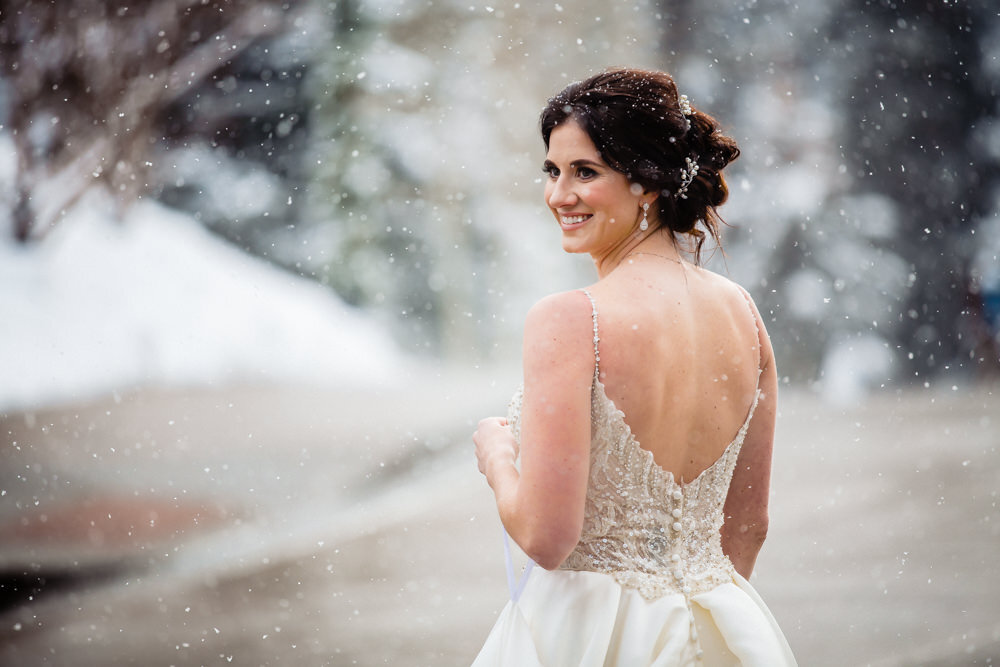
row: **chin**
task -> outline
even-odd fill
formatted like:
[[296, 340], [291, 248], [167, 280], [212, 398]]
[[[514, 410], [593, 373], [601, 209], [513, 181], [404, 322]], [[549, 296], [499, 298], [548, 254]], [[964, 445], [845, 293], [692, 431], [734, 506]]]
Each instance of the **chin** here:
[[564, 236], [562, 240], [562, 248], [564, 252], [572, 254], [581, 254], [589, 252], [577, 239], [569, 238]]

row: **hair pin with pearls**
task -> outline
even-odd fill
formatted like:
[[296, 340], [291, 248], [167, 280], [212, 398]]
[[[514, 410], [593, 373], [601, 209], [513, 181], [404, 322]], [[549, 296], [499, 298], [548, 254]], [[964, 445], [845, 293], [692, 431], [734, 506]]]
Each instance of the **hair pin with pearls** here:
[[685, 167], [681, 171], [681, 187], [676, 191], [676, 196], [681, 199], [687, 199], [687, 191], [699, 171], [699, 165], [689, 156], [685, 158]]

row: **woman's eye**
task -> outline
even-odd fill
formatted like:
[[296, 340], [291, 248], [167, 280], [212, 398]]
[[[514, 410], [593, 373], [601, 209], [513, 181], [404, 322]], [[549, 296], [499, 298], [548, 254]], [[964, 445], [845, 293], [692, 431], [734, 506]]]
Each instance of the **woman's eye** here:
[[559, 176], [559, 172], [558, 168], [553, 165], [544, 165], [541, 170], [551, 178], [555, 178]]
[[581, 167], [578, 171], [578, 175], [580, 178], [587, 179], [591, 178], [597, 174], [593, 169], [586, 167]]

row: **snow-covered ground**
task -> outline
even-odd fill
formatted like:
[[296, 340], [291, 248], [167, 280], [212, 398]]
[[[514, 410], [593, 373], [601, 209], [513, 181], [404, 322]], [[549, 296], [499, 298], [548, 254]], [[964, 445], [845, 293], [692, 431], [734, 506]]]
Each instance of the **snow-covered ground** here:
[[408, 361], [385, 331], [359, 311], [342, 303], [328, 290], [251, 257], [210, 234], [194, 220], [151, 201], [141, 201], [116, 222], [110, 198], [96, 191], [89, 193], [43, 241], [21, 246], [3, 235], [0, 248], [0, 411], [75, 401], [144, 385], [197, 385], [235, 381], [268, 382], [294, 381], [333, 385], [384, 383], [399, 377]]

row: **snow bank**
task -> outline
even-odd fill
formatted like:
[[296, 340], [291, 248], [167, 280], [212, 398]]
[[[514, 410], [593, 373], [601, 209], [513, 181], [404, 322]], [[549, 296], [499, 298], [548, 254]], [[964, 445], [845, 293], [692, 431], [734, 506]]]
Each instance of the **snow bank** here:
[[152, 202], [142, 202], [130, 210], [122, 223], [114, 222], [109, 198], [94, 192], [80, 203], [41, 244], [21, 246], [8, 239], [0, 242], [0, 409], [14, 409], [82, 399], [139, 385], [184, 385], [239, 381], [272, 382], [290, 381], [348, 385], [388, 383], [399, 377], [408, 361], [383, 330], [317, 284], [281, 271], [226, 244], [186, 216]]

